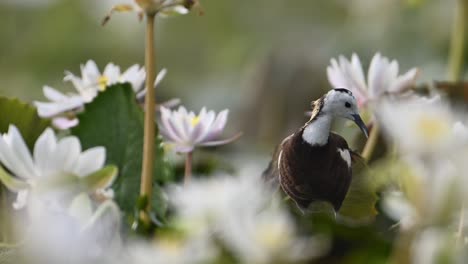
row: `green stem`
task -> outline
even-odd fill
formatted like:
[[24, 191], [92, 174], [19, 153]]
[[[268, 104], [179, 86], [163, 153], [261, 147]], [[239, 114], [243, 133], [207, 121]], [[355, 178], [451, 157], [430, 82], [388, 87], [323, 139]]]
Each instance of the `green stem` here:
[[[154, 166], [154, 149], [155, 127], [155, 92], [154, 83], [156, 75], [155, 71], [154, 30], [155, 14], [147, 14], [146, 17], [147, 21], [146, 30], [145, 63], [146, 75], [146, 88], [145, 107], [144, 130], [144, 138], [143, 155], [142, 170], [140, 192], [141, 196], [146, 196], [148, 203], [146, 210], [148, 211], [150, 207], [152, 190], [152, 178]], [[147, 220], [147, 215], [142, 217]]]
[[0, 197], [1, 201], [0, 210], [1, 235], [1, 242], [4, 243], [9, 243], [11, 238], [10, 236], [11, 224], [12, 223], [10, 219], [11, 216], [9, 210], [9, 206], [7, 199], [7, 190], [4, 186], [0, 184]]
[[377, 144], [380, 132], [380, 129], [377, 123], [374, 120], [374, 124], [370, 132], [370, 134], [365, 146], [363, 150], [361, 155], [366, 162], [369, 162], [370, 158], [371, 158]]
[[456, 245], [458, 246], [462, 244], [464, 239], [464, 231], [463, 233], [464, 225], [464, 217], [465, 213], [464, 210], [465, 208], [464, 203], [463, 203], [460, 214], [460, 216], [458, 228], [456, 236]]
[[192, 168], [193, 156], [193, 152], [191, 151], [186, 154], [185, 167], [184, 181], [184, 185], [186, 185], [191, 182]]
[[458, 0], [458, 4], [456, 6], [455, 14], [453, 24], [449, 55], [449, 63], [448, 76], [449, 80], [454, 82], [459, 81], [462, 75], [463, 69], [464, 50], [466, 34], [466, 28], [465, 28], [468, 23], [468, 0]]

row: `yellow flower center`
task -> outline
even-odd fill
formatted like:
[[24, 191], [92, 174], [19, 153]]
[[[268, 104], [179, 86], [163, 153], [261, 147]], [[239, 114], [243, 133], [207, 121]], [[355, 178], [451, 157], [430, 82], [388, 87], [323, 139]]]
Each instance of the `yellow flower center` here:
[[200, 121], [200, 117], [198, 116], [196, 116], [192, 118], [191, 120], [191, 124], [194, 128]]
[[272, 224], [265, 224], [258, 227], [257, 231], [255, 236], [257, 241], [262, 245], [270, 249], [276, 249], [280, 248], [286, 244], [289, 239], [288, 232], [285, 232], [281, 226], [277, 226]]
[[109, 81], [109, 78], [108, 77], [103, 75], [98, 78], [98, 82], [99, 90], [101, 91], [105, 91], [106, 88]]
[[181, 241], [171, 238], [166, 238], [161, 240], [160, 239], [159, 244], [160, 248], [166, 253], [173, 256], [179, 256], [181, 253], [183, 246], [183, 245], [181, 242]]
[[422, 138], [423, 139], [427, 141], [431, 141], [438, 140], [444, 137], [450, 133], [450, 127], [447, 122], [442, 121], [444, 120], [428, 117], [430, 116], [424, 116], [417, 121], [416, 127], [418, 131]]

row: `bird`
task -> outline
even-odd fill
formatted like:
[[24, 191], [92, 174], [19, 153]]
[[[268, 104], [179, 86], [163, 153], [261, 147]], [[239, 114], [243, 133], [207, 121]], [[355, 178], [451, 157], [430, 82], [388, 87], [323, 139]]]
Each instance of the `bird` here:
[[268, 186], [275, 188], [281, 188], [283, 192], [293, 200], [302, 212], [306, 212], [310, 205], [315, 202], [329, 202], [333, 207], [334, 211], [338, 212], [349, 189], [352, 178], [352, 159], [359, 155], [351, 150], [343, 137], [331, 131], [332, 121], [336, 118], [343, 118], [351, 120], [359, 127], [366, 137], [368, 137], [368, 129], [359, 114], [356, 99], [350, 90], [343, 88], [335, 88], [311, 103], [311, 117], [305, 124], [283, 140], [281, 144], [276, 148], [275, 153], [267, 168], [263, 173], [262, 177]]

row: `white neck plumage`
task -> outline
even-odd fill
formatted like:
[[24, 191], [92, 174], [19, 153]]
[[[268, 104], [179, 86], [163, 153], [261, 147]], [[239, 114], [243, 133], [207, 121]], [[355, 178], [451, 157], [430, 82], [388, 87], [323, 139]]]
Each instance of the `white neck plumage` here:
[[308, 122], [303, 131], [302, 137], [304, 141], [305, 141], [311, 145], [316, 146], [322, 146], [327, 144], [331, 126], [332, 121], [332, 117], [330, 115], [324, 114], [316, 117], [314, 121]]

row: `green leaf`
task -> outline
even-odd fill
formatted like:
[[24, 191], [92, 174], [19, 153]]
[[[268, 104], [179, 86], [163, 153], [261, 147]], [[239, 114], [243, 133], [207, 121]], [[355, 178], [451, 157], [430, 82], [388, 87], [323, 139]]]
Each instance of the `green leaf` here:
[[366, 172], [365, 164], [359, 163], [353, 167], [353, 178], [348, 192], [343, 203], [339, 213], [343, 220], [348, 221], [351, 223], [367, 223], [373, 220], [377, 214], [377, 211], [374, 205], [377, 203], [378, 197], [376, 193], [375, 184], [372, 183], [370, 174]]
[[50, 125], [50, 121], [45, 119], [41, 119], [37, 114], [36, 110], [34, 107], [15, 98], [15, 99], [0, 96], [0, 113], [2, 113], [0, 119], [0, 133], [6, 133], [10, 124], [14, 124], [18, 128], [27, 144], [31, 150], [35, 142], [42, 132]]
[[29, 185], [25, 182], [18, 179], [17, 179], [8, 173], [0, 166], [0, 182], [4, 184], [10, 191], [14, 191], [15, 192], [29, 188]]
[[[116, 180], [113, 185], [116, 200], [121, 209], [128, 215], [132, 214], [139, 195], [142, 160], [144, 117], [142, 110], [135, 100], [135, 95], [129, 84], [118, 84], [109, 87], [92, 102], [86, 105], [84, 112], [78, 115], [80, 122], [79, 126], [72, 129], [71, 133], [79, 137], [84, 148], [88, 148], [96, 146], [104, 146], [107, 151], [107, 156], [106, 163], [118, 166], [119, 176]], [[155, 190], [159, 190], [157, 187], [157, 182], [161, 182], [171, 177], [171, 168], [164, 159], [164, 154], [161, 144], [161, 140], [158, 136], [155, 141], [155, 161], [154, 180]], [[165, 208], [166, 205], [158, 203], [164, 200], [158, 199], [160, 195], [153, 195], [153, 204], [158, 208]]]

